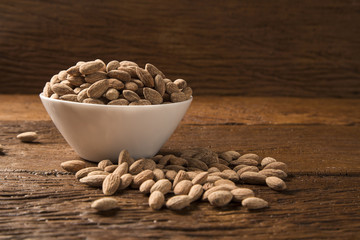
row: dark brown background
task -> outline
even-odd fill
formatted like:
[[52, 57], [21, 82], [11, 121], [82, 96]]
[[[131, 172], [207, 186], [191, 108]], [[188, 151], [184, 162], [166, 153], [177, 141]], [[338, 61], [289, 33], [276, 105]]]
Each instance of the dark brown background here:
[[135, 61], [142, 65], [150, 61], [164, 71], [170, 79], [183, 78], [189, 81], [195, 91], [195, 95], [216, 94], [220, 95], [330, 97], [359, 98], [360, 91], [360, 1], [326, 0], [317, 1], [309, 0], [237, 1], [167, 1], [163, 0], [149, 1], [119, 1], [115, 0], [101, 1], [97, 0], [81, 1], [60, 0], [54, 1], [38, 0], [34, 1], [16, 0], [0, 1], [0, 93], [39, 93], [47, 80], [60, 70], [65, 69], [79, 60], [92, 60], [98, 58], [108, 61], [114, 59]]

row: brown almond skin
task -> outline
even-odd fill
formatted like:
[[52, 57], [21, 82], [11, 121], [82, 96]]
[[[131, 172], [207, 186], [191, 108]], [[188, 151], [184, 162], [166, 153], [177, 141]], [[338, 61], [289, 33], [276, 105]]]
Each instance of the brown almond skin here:
[[132, 185], [133, 188], [137, 188], [145, 181], [151, 179], [153, 179], [154, 175], [152, 171], [150, 170], [145, 170], [141, 172], [134, 177]]
[[171, 209], [172, 210], [179, 210], [183, 209], [188, 206], [189, 206], [191, 202], [191, 198], [187, 195], [179, 195], [177, 196], [171, 197], [166, 203], [167, 208]]
[[136, 70], [137, 75], [139, 79], [143, 82], [144, 86], [152, 88], [154, 88], [155, 85], [154, 80], [150, 73], [144, 69], [137, 67]]
[[18, 139], [23, 142], [29, 143], [34, 141], [38, 138], [38, 134], [35, 132], [24, 132], [22, 133], [21, 133], [17, 135], [17, 139]]
[[160, 75], [156, 75], [155, 80], [155, 90], [159, 92], [161, 96], [164, 96], [166, 89], [165, 83], [163, 79]]
[[127, 162], [130, 167], [133, 162], [134, 162], [131, 157], [129, 153], [126, 149], [125, 149], [121, 151], [118, 158], [118, 165], [119, 165], [124, 162]]
[[52, 91], [60, 96], [67, 94], [75, 94], [72, 88], [62, 83], [57, 83], [53, 85], [52, 84], [51, 89]]
[[119, 186], [119, 190], [121, 190], [125, 189], [130, 186], [133, 180], [133, 176], [131, 174], [127, 173], [121, 176], [121, 182]]
[[129, 105], [129, 101], [125, 99], [115, 99], [117, 100], [113, 100], [109, 102], [108, 101], [108, 105]]
[[160, 179], [162, 180], [158, 180], [151, 188], [150, 191], [151, 193], [155, 191], [159, 191], [163, 193], [164, 195], [170, 192], [171, 190], [171, 186], [172, 186], [171, 182], [167, 179]]
[[131, 79], [131, 77], [129, 73], [125, 71], [119, 70], [111, 70], [111, 71], [107, 73], [107, 76], [111, 78], [115, 78], [121, 80], [123, 82], [129, 82]]
[[123, 90], [123, 92], [122, 93], [124, 98], [130, 102], [134, 102], [140, 100], [140, 99], [139, 95], [134, 92], [135, 91], [127, 90]]
[[139, 190], [141, 193], [146, 194], [150, 193], [150, 190], [155, 183], [156, 182], [152, 179], [150, 179], [145, 181], [140, 185]]
[[141, 172], [142, 171], [143, 171], [145, 163], [145, 159], [138, 159], [140, 160], [136, 160], [129, 168], [129, 173], [135, 175]]
[[287, 187], [285, 182], [281, 179], [277, 177], [273, 176], [266, 178], [266, 182], [267, 186], [274, 190], [278, 191], [282, 191], [286, 189]]
[[201, 172], [203, 173], [199, 173], [192, 181], [193, 185], [198, 184], [202, 185], [207, 182], [208, 174], [208, 172]]
[[115, 169], [119, 166], [117, 165], [109, 165], [111, 166], [106, 166], [104, 169], [104, 171], [111, 173], [115, 171]]
[[[95, 72], [99, 71], [105, 67], [104, 63], [100, 61], [88, 61], [90, 62], [86, 62], [79, 66], [79, 72], [84, 75], [90, 74]], [[69, 71], [68, 73], [70, 74]]]
[[95, 201], [91, 204], [91, 208], [93, 208], [97, 210], [98, 211], [107, 211], [118, 208], [118, 204], [116, 199], [108, 197], [104, 197], [106, 198], [102, 198]]
[[260, 173], [266, 176], [267, 177], [273, 176], [283, 179], [283, 180], [287, 178], [287, 175], [283, 170], [279, 169], [264, 169], [259, 172]]
[[75, 94], [66, 94], [59, 97], [59, 99], [66, 101], [70, 101], [75, 102], [79, 101], [77, 99], [77, 95]]
[[117, 174], [112, 174], [114, 173], [107, 175], [102, 184], [102, 190], [105, 196], [106, 195], [113, 195], [118, 189], [121, 182], [121, 179], [119, 175]]
[[277, 160], [271, 157], [267, 157], [263, 158], [261, 162], [261, 166], [264, 167], [269, 164], [273, 162], [276, 162]]
[[191, 203], [192, 202], [196, 201], [200, 199], [204, 191], [203, 186], [199, 184], [196, 184], [192, 186], [188, 194], [188, 195], [191, 199]]
[[80, 169], [80, 170], [76, 172], [75, 177], [78, 179], [82, 178], [88, 175], [88, 173], [93, 172], [91, 171], [96, 171], [103, 170], [98, 167], [88, 167], [86, 168]]
[[106, 160], [103, 160], [98, 163], [98, 167], [102, 169], [106, 169], [104, 168], [106, 167], [114, 164], [108, 159], [104, 159]]
[[174, 188], [174, 190], [173, 190], [175, 195], [186, 195], [188, 194], [190, 190], [193, 185], [191, 181], [189, 180], [183, 180], [179, 182]]
[[250, 197], [254, 197], [255, 196], [254, 192], [250, 189], [246, 188], [237, 188], [233, 190], [231, 190], [232, 195], [233, 193], [233, 197], [232, 201], [236, 202], [240, 202], [246, 198]]
[[99, 71], [94, 73], [93, 73], [85, 76], [84, 80], [88, 83], [92, 84], [98, 81], [105, 79], [107, 79], [107, 74], [105, 72]]
[[278, 162], [273, 162], [268, 164], [263, 168], [266, 169], [279, 169], [284, 171], [285, 173], [287, 170], [287, 165], [285, 163], [277, 161]]
[[222, 190], [230, 191], [236, 189], [237, 187], [233, 185], [229, 185], [225, 184], [226, 185], [215, 186], [204, 192], [203, 197], [202, 195], [202, 200], [207, 200], [208, 197], [211, 193]]
[[122, 162], [124, 163], [119, 164], [115, 170], [114, 169], [113, 173], [119, 175], [120, 177], [125, 174], [128, 173], [128, 163], [126, 162]]
[[240, 175], [240, 179], [244, 181], [246, 183], [250, 184], [254, 184], [265, 185], [265, 182], [266, 176], [256, 172], [245, 172]]
[[163, 78], [165, 78], [165, 75], [156, 67], [152, 64], [148, 63], [145, 66], [145, 70], [149, 72], [153, 78], [154, 77], [157, 75], [159, 75]]
[[178, 88], [182, 90], [183, 89], [187, 87], [187, 82], [183, 79], [178, 79], [173, 82], [178, 86]]
[[74, 66], [70, 67], [70, 68], [66, 70], [67, 74], [71, 75], [72, 76], [80, 76], [81, 74], [79, 70], [79, 66]]
[[260, 198], [254, 197], [250, 197], [248, 198], [247, 198], [242, 201], [242, 205], [248, 209], [250, 210], [254, 210], [261, 209], [267, 207], [268, 207], [268, 202]]
[[103, 80], [98, 81], [91, 85], [88, 89], [87, 94], [89, 98], [99, 98], [106, 92], [109, 87], [109, 83], [107, 79], [103, 79]]
[[165, 198], [163, 193], [159, 191], [156, 191], [152, 192], [149, 198], [149, 206], [154, 210], [158, 210], [162, 208], [162, 207], [165, 203]]
[[82, 103], [95, 104], [104, 105], [105, 103], [99, 99], [91, 98], [85, 98], [82, 102]]
[[101, 187], [105, 178], [108, 176], [106, 175], [93, 175], [89, 176], [86, 176], [80, 179], [80, 182], [88, 185], [94, 187]]
[[81, 169], [85, 168], [86, 164], [84, 161], [80, 160], [70, 160], [68, 161], [62, 162], [61, 165], [62, 168], [67, 171], [70, 172], [74, 173], [80, 170]]
[[163, 99], [160, 93], [152, 88], [144, 87], [143, 90], [144, 97], [152, 103], [150, 104], [161, 104], [163, 101]]
[[218, 207], [222, 207], [226, 205], [232, 201], [233, 196], [230, 191], [223, 190], [219, 190], [212, 193], [208, 196], [208, 199], [211, 205]]
[[46, 97], [50, 97], [53, 93], [52, 89], [51, 88], [50, 82], [46, 82], [46, 83], [43, 89], [43, 95]]
[[180, 170], [176, 175], [173, 181], [173, 187], [174, 187], [181, 181], [186, 180], [190, 180], [190, 178], [187, 172], [183, 170]]
[[106, 71], [108, 72], [112, 70], [115, 70], [120, 67], [120, 62], [116, 60], [113, 60], [109, 62], [106, 67]]

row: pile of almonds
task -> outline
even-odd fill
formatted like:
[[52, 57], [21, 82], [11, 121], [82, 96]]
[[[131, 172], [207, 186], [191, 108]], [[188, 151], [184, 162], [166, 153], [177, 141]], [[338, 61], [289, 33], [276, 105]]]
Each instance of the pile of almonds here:
[[[268, 202], [256, 196], [251, 189], [239, 186], [241, 184], [249, 184], [266, 185], [277, 192], [287, 189], [284, 181], [287, 177], [287, 165], [270, 157], [266, 157], [261, 160], [258, 155], [251, 153], [242, 155], [236, 151], [228, 151], [218, 154], [206, 148], [184, 150], [178, 157], [172, 154], [166, 155], [157, 155], [152, 158], [143, 158], [135, 160], [130, 156], [127, 150], [121, 151], [116, 165], [109, 160], [101, 160], [96, 167], [85, 167], [87, 162], [80, 160], [72, 160], [64, 162], [60, 165], [67, 171], [74, 172], [79, 181], [90, 186], [102, 188], [103, 195], [110, 196], [122, 191], [128, 187], [137, 189], [144, 194], [149, 194], [149, 206], [155, 210], [161, 209], [165, 204], [167, 208], [174, 210], [180, 210], [188, 206], [193, 202], [198, 200], [209, 201], [212, 206], [221, 207], [233, 202], [238, 202], [248, 209], [259, 209], [268, 207]], [[92, 207], [100, 211], [110, 210], [119, 206], [115, 197], [104, 197], [93, 202]]]
[[76, 102], [96, 104], [121, 105], [147, 105], [180, 102], [190, 99], [192, 95], [192, 90], [184, 79], [177, 79], [173, 81], [165, 77], [164, 73], [148, 62], [143, 69], [134, 62], [130, 61], [120, 61], [114, 60], [106, 64], [101, 60], [97, 59], [98, 60], [85, 62], [81, 61], [77, 62], [75, 66], [73, 66], [66, 70], [62, 70], [51, 78], [50, 82], [47, 82], [43, 90], [43, 95], [50, 98]]

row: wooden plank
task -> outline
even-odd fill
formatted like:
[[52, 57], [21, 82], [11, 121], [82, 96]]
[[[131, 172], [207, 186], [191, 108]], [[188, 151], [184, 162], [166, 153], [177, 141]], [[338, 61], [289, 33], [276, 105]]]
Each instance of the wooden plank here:
[[115, 59], [124, 59], [133, 60], [143, 65], [147, 62], [153, 63], [164, 71], [170, 79], [183, 78], [189, 81], [197, 94], [259, 96], [342, 97], [360, 97], [359, 65], [360, 59], [359, 39], [360, 35], [360, 6], [357, 1], [323, 0], [319, 1], [305, 0], [295, 2], [284, 0], [262, 1], [242, 1], [232, 0], [225, 3], [218, 1], [181, 1], [173, 2], [161, 0], [151, 1], [128, 1], [120, 3], [115, 0], [100, 1], [90, 0], [85, 4], [68, 0], [50, 1], [40, 1], [8, 0], [0, 2], [0, 81], [0, 93], [38, 93], [53, 74], [81, 60], [90, 60], [98, 58], [108, 61]]
[[[247, 125], [280, 124], [294, 124], [317, 125], [321, 124], [336, 125], [355, 125], [360, 123], [360, 99], [309, 98], [288, 98], [280, 97], [276, 98], [262, 97], [233, 97], [211, 96], [195, 96], [190, 108], [189, 109], [183, 120], [184, 124], [241, 124]], [[41, 103], [38, 95], [12, 95], [0, 94], [0, 120], [12, 121], [17, 120], [26, 120], [31, 121], [46, 120], [50, 119]]]
[[[200, 147], [209, 147], [217, 152], [232, 150], [237, 150], [242, 153], [253, 152], [258, 154], [262, 157], [271, 156], [288, 164], [290, 172], [296, 174], [337, 175], [352, 175], [360, 174], [359, 156], [360, 152], [360, 126], [337, 126], [315, 125], [306, 126], [302, 125], [256, 125], [252, 126], [238, 125], [203, 125], [181, 124], [160, 151], [164, 153], [177, 153], [184, 149]], [[75, 152], [70, 148], [50, 121], [20, 121], [16, 122], [0, 121], [1, 128], [0, 141], [5, 147], [5, 155], [0, 156], [0, 169], [38, 171], [49, 171], [56, 170], [61, 171], [60, 165], [62, 161], [79, 158]], [[39, 143], [30, 144], [20, 142], [15, 136], [20, 132], [36, 130], [40, 134]]]
[[129, 238], [133, 239], [148, 238], [168, 238], [177, 239], [182, 238], [211, 239], [226, 238], [273, 239], [331, 239], [335, 238], [356, 239], [360, 233], [360, 206], [359, 201], [360, 189], [353, 185], [360, 181], [360, 177], [335, 177], [297, 176], [290, 178], [287, 182], [289, 190], [283, 193], [273, 191], [264, 186], [247, 186], [254, 190], [257, 196], [264, 198], [269, 202], [270, 206], [267, 210], [249, 212], [234, 202], [225, 208], [213, 208], [206, 202], [195, 202], [186, 210], [178, 213], [165, 209], [158, 211], [151, 211], [147, 205], [147, 197], [134, 190], [127, 190], [114, 196], [119, 200], [120, 210], [104, 214], [98, 214], [90, 208], [90, 203], [102, 196], [101, 190], [88, 187], [78, 182], [70, 175], [36, 175], [24, 172], [8, 172], [1, 169], [0, 174], [1, 183], [0, 188], [0, 230], [2, 239], [24, 238], [39, 239], [48, 239], [52, 238], [63, 239], [98, 239]]

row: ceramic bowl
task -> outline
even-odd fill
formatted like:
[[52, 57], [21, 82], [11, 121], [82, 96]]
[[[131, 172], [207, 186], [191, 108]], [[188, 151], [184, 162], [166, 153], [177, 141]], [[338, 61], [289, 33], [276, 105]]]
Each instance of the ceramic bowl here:
[[114, 105], [103, 105], [80, 103], [48, 98], [40, 94], [41, 101], [53, 122], [64, 138], [80, 157], [93, 162], [98, 162], [104, 159], [109, 159], [116, 162], [119, 154], [121, 150], [126, 148], [134, 159], [151, 157], [155, 155], [172, 134], [184, 116], [191, 103], [192, 98], [184, 102], [155, 105], [118, 106]]

